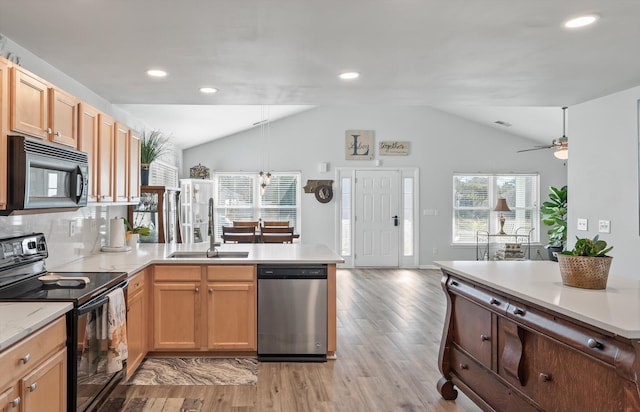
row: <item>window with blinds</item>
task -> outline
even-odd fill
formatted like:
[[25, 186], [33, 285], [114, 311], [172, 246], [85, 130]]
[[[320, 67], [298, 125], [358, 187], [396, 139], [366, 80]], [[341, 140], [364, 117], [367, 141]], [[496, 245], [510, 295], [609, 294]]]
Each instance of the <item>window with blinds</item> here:
[[300, 173], [283, 173], [273, 172], [270, 184], [266, 186], [262, 196], [260, 190], [260, 183], [258, 173], [225, 173], [216, 172], [214, 176], [216, 198], [215, 199], [216, 237], [220, 237], [222, 226], [231, 226], [233, 221], [257, 221], [261, 220], [276, 221], [286, 221], [299, 232], [299, 228], [301, 185], [301, 178]]
[[[539, 174], [454, 174], [453, 181], [453, 231], [452, 240], [454, 244], [476, 243], [477, 231], [483, 231], [493, 233], [499, 232], [499, 217], [501, 212], [494, 211], [498, 198], [505, 198], [511, 212], [502, 212], [505, 218], [504, 231], [509, 234], [527, 232], [531, 229], [535, 229], [531, 234], [531, 242], [539, 242]], [[495, 241], [507, 241], [506, 237]]]

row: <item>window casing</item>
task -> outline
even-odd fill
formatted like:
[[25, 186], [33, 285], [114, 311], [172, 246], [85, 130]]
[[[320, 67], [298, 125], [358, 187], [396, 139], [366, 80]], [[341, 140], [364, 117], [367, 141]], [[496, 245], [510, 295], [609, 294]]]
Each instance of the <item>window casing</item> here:
[[[453, 175], [453, 213], [452, 240], [453, 244], [475, 244], [478, 230], [495, 234], [500, 231], [499, 218], [501, 212], [494, 211], [498, 198], [505, 197], [511, 212], [502, 212], [505, 218], [504, 231], [509, 234], [526, 233], [533, 229], [531, 233], [531, 242], [539, 242], [539, 174], [465, 174], [461, 173]], [[495, 242], [509, 242], [508, 238], [496, 237]]]
[[264, 194], [261, 193], [258, 173], [226, 172], [216, 172], [214, 176], [216, 241], [221, 241], [222, 226], [231, 226], [234, 221], [242, 220], [249, 221], [269, 220], [278, 221], [289, 221], [290, 226], [294, 227], [296, 232], [300, 232], [300, 217], [301, 175], [297, 172], [282, 173], [273, 171], [270, 183], [265, 187]]

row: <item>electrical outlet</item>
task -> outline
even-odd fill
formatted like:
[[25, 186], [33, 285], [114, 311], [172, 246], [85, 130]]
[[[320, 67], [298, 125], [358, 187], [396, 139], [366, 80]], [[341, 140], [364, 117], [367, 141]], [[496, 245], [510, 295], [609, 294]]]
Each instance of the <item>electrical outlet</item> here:
[[69, 237], [73, 237], [75, 235], [76, 231], [76, 222], [73, 220], [72, 219], [69, 223]]
[[577, 230], [583, 231], [587, 231], [588, 229], [588, 219], [580, 218], [578, 218], [577, 221]]
[[610, 233], [610, 221], [608, 220], [599, 220], [599, 222], [598, 229], [599, 233]]

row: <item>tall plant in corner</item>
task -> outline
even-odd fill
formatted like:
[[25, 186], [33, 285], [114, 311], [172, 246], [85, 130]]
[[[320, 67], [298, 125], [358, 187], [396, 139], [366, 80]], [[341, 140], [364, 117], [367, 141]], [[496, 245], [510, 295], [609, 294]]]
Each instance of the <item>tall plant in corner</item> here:
[[562, 251], [567, 240], [567, 187], [566, 185], [561, 188], [550, 187], [549, 199], [543, 203], [540, 210], [542, 215], [542, 222], [551, 227], [547, 232], [549, 236], [549, 243], [547, 247], [550, 259], [556, 261], [555, 253]]
[[160, 157], [168, 152], [170, 148], [169, 143], [170, 138], [162, 132], [158, 130], [153, 130], [150, 132], [143, 131], [142, 133], [140, 151], [141, 173], [141, 182], [144, 186], [148, 184], [149, 165]]

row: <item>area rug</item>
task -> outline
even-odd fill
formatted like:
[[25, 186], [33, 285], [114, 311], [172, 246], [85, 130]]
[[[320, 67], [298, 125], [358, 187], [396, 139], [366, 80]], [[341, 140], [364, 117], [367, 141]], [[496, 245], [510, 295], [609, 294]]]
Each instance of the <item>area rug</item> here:
[[147, 358], [132, 377], [127, 381], [125, 385], [255, 385], [257, 381], [257, 358], [219, 358], [197, 357], [186, 357], [184, 358]]

